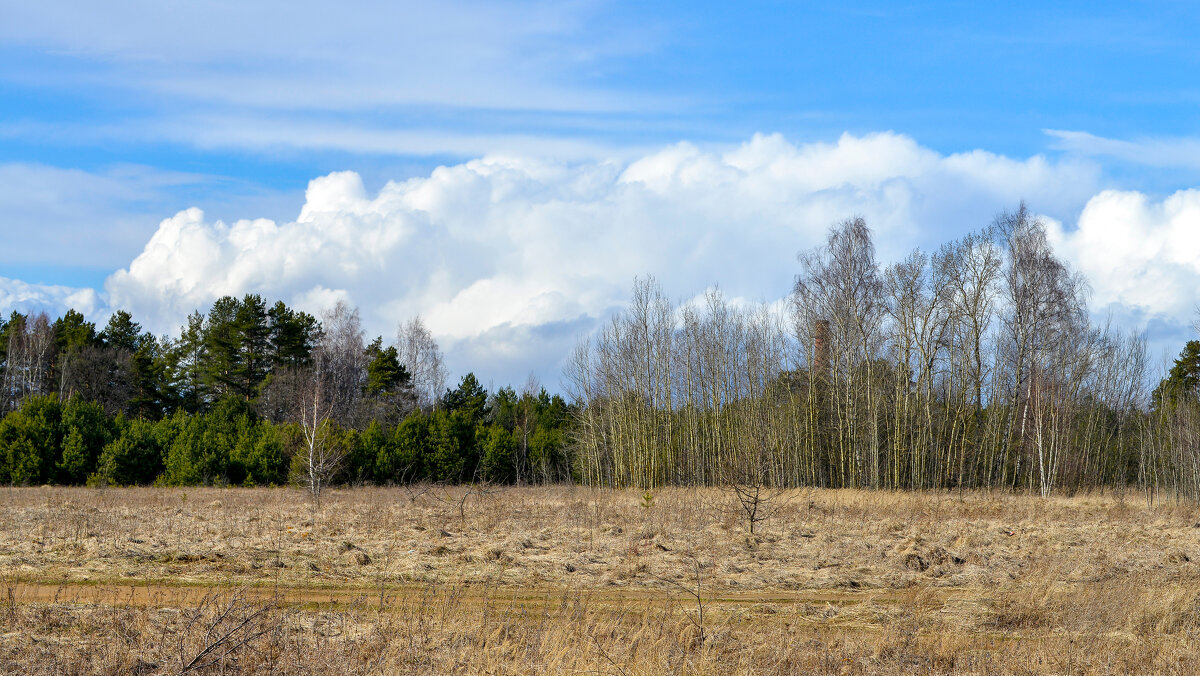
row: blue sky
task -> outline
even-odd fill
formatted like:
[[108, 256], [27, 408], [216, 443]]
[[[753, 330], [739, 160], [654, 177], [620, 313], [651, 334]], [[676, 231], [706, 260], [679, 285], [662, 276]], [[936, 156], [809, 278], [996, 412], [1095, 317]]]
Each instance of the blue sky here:
[[[277, 185], [303, 184], [309, 174], [366, 159], [360, 155], [413, 155], [429, 163], [473, 154], [461, 139], [474, 137], [486, 152], [486, 137], [520, 135], [615, 146], [693, 140], [739, 141], [761, 130], [806, 138], [891, 129], [943, 152], [982, 147], [1004, 154], [1029, 155], [1050, 148], [1045, 129], [1085, 130], [1097, 136], [1123, 139], [1192, 134], [1196, 121], [1198, 54], [1192, 41], [1200, 19], [1191, 3], [915, 3], [902, 7], [897, 3], [465, 3], [453, 9], [417, 9], [405, 3], [258, 3], [262, 10], [246, 15], [237, 3], [205, 3], [206, 9], [182, 13], [174, 3], [48, 3], [46, 8], [13, 8], [2, 32], [3, 159], [89, 167], [129, 162], [238, 177]], [[316, 156], [229, 138], [189, 137], [185, 130], [207, 119], [256, 121], [278, 116], [298, 124], [377, 131], [423, 130], [459, 137], [460, 143], [413, 143], [409, 154], [399, 145], [374, 153], [327, 147]], [[395, 166], [376, 157], [369, 164]]]
[[[1154, 290], [1193, 289], [1200, 278], [1200, 243], [1191, 237], [1200, 164], [1200, 52], [1194, 48], [1200, 13], [1191, 3], [755, 3], [515, 2], [424, 3], [218, 2], [191, 4], [119, 0], [108, 3], [10, 3], [0, 11], [0, 280], [0, 312], [74, 302], [101, 318], [119, 303], [144, 312], [149, 326], [167, 333], [183, 319], [179, 309], [222, 292], [268, 291], [300, 304], [345, 297], [361, 306], [370, 331], [387, 334], [406, 312], [429, 316], [461, 368], [469, 359], [494, 360], [498, 382], [534, 371], [550, 382], [564, 346], [620, 302], [627, 266], [598, 265], [589, 277], [570, 278], [573, 271], [514, 275], [494, 259], [497, 247], [539, 251], [553, 258], [622, 257], [631, 270], [657, 273], [681, 297], [717, 281], [738, 296], [769, 300], [786, 294], [794, 252], [812, 246], [840, 208], [873, 215], [883, 254], [934, 244], [986, 223], [995, 211], [1022, 198], [1059, 225], [1064, 254], [1091, 276], [1118, 269], [1134, 283], [1097, 283], [1094, 304], [1168, 342], [1184, 337], [1197, 297], [1155, 301]], [[236, 223], [268, 218], [290, 236], [323, 232], [389, 243], [377, 259], [340, 255], [346, 282], [307, 263], [282, 263], [245, 250]], [[634, 204], [655, 214], [646, 251], [631, 256], [616, 234], [578, 250], [567, 236], [559, 249], [539, 247], [559, 230], [609, 231], [597, 213], [621, 220]], [[782, 250], [766, 263], [725, 259], [718, 244], [761, 221], [778, 225], [747, 243]], [[712, 180], [704, 192], [750, 202], [712, 222], [688, 210], [688, 181]], [[187, 277], [164, 249], [190, 246], [213, 257], [194, 274], [241, 270], [219, 284]], [[679, 179], [632, 197], [626, 189], [632, 166], [643, 179], [666, 172]], [[781, 166], [840, 177], [836, 183], [814, 185], [793, 174], [779, 186]], [[1104, 257], [1129, 237], [1156, 245], [1129, 258]], [[288, 230], [303, 210], [331, 214], [323, 226]], [[487, 205], [464, 211], [481, 183], [489, 186]], [[527, 225], [556, 213], [566, 220], [532, 234]], [[204, 214], [177, 227], [169, 219], [194, 206]], [[857, 156], [878, 154], [883, 174]], [[359, 182], [330, 178], [348, 170]], [[531, 257], [504, 263], [539, 266]]]

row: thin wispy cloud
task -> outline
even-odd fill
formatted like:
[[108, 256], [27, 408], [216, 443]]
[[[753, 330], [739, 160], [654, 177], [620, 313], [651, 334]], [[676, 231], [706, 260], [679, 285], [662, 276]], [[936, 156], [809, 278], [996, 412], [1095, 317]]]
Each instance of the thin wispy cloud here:
[[408, 126], [390, 127], [329, 121], [214, 116], [206, 118], [191, 118], [155, 125], [147, 132], [169, 141], [211, 150], [324, 150], [348, 152], [366, 155], [443, 155], [475, 157], [490, 153], [516, 153], [564, 159], [590, 159], [615, 155], [629, 156], [645, 150], [629, 144], [616, 144], [606, 138], [590, 139], [579, 134], [525, 131], [495, 132], [470, 132]]
[[0, 252], [0, 264], [11, 266], [41, 263], [49, 264], [111, 267], [120, 263], [144, 243], [156, 214], [171, 204], [169, 194], [173, 189], [211, 181], [210, 177], [137, 165], [116, 165], [92, 172], [54, 167], [36, 163], [0, 163], [0, 213], [3, 219], [5, 236]]
[[[603, 34], [592, 2], [481, 2], [459, 3], [373, 2], [348, 5], [321, 2], [205, 3], [186, 5], [124, 1], [111, 3], [25, 3], [6, 9], [0, 42], [35, 49], [61, 70], [58, 81], [136, 91], [205, 104], [270, 109], [350, 110], [381, 106], [440, 105], [486, 109], [522, 109], [556, 111], [620, 111], [647, 104], [651, 98], [603, 85], [606, 61], [652, 50], [658, 39], [653, 29], [623, 25], [616, 38]], [[0, 68], [7, 77], [18, 77], [28, 63]]]
[[1200, 137], [1148, 138], [1125, 140], [1106, 138], [1082, 131], [1046, 130], [1047, 134], [1056, 140], [1052, 145], [1055, 149], [1091, 157], [1113, 158], [1129, 163], [1162, 168], [1180, 168], [1200, 171]]

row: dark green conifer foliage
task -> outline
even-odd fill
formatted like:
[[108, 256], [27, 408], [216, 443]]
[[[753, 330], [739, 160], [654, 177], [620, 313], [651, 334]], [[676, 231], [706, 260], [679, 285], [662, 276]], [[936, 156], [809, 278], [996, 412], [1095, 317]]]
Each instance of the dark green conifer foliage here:
[[430, 478], [436, 481], [464, 481], [472, 478], [475, 466], [473, 461], [474, 449], [474, 429], [467, 415], [460, 411], [442, 409], [433, 412], [430, 416], [427, 460]]
[[180, 337], [173, 343], [165, 355], [166, 372], [170, 378], [168, 389], [173, 392], [176, 404], [180, 409], [190, 412], [199, 412], [209, 399], [205, 368], [206, 347], [205, 342], [205, 318], [197, 311], [188, 316], [186, 325], [182, 328]]
[[202, 377], [212, 399], [220, 399], [230, 394], [240, 394], [239, 387], [242, 375], [241, 350], [242, 338], [238, 319], [240, 304], [236, 298], [227, 295], [217, 300], [210, 310], [203, 331], [203, 340], [204, 350], [201, 369]]
[[462, 378], [457, 388], [447, 391], [443, 399], [443, 406], [449, 412], [459, 412], [470, 424], [475, 425], [483, 421], [489, 412], [487, 391], [480, 385], [473, 372], [469, 373]]
[[390, 456], [392, 440], [377, 420], [372, 420], [365, 431], [355, 436], [345, 463], [345, 479], [356, 484], [369, 481], [379, 483], [389, 483], [379, 470], [379, 459]]
[[367, 379], [365, 387], [366, 394], [379, 397], [385, 397], [394, 396], [410, 384], [411, 378], [404, 366], [400, 364], [397, 349], [393, 346], [382, 347], [382, 337], [378, 337], [366, 348], [367, 358]]
[[25, 331], [26, 320], [26, 316], [14, 310], [7, 320], [0, 320], [0, 363], [6, 360], [10, 340], [12, 335]]
[[174, 402], [176, 398], [172, 390], [172, 384], [167, 377], [168, 363], [165, 352], [155, 337], [147, 335], [132, 356], [130, 361], [133, 393], [128, 406], [131, 415], [157, 420]]
[[163, 470], [163, 436], [170, 437], [170, 420], [156, 424], [144, 419], [133, 419], [124, 427], [116, 438], [104, 446], [98, 459], [95, 482], [104, 484], [125, 485], [151, 484]]
[[17, 410], [11, 412], [0, 421], [0, 482], [21, 485], [42, 484], [53, 479], [62, 446], [62, 405], [55, 396], [46, 395], [27, 398]]
[[429, 478], [429, 470], [426, 463], [427, 450], [429, 446], [430, 428], [430, 418], [419, 411], [414, 411], [392, 432], [391, 443], [381, 448], [376, 460], [377, 481], [384, 483], [408, 483]]
[[1182, 402], [1193, 402], [1200, 401], [1200, 341], [1192, 340], [1187, 342], [1179, 357], [1175, 361], [1167, 376], [1153, 392], [1153, 402], [1156, 408], [1173, 407]]
[[312, 350], [320, 336], [319, 322], [312, 316], [303, 312], [296, 312], [287, 307], [282, 301], [278, 301], [267, 313], [268, 335], [268, 349], [273, 366], [301, 366], [310, 363]]
[[139, 345], [142, 331], [140, 324], [133, 321], [132, 316], [126, 310], [118, 310], [110, 318], [103, 331], [99, 335], [100, 340], [108, 347], [124, 350], [133, 353]]
[[254, 294], [246, 294], [237, 308], [235, 320], [238, 337], [238, 355], [234, 386], [236, 392], [247, 401], [257, 396], [259, 388], [266, 377], [271, 365], [270, 330], [266, 306], [261, 296]]
[[98, 458], [104, 446], [112, 440], [117, 431], [117, 421], [106, 416], [104, 410], [99, 404], [72, 397], [62, 407], [60, 435], [62, 439], [61, 455], [57, 462], [57, 474], [55, 479], [58, 483], [71, 484], [81, 484], [95, 471]]
[[483, 446], [481, 462], [481, 473], [483, 478], [489, 481], [504, 483], [512, 482], [515, 478], [517, 443], [512, 432], [501, 425], [494, 424], [487, 428], [487, 434]]
[[53, 324], [56, 345], [60, 353], [69, 353], [87, 346], [94, 345], [98, 340], [95, 324], [87, 321], [83, 315], [71, 308]]

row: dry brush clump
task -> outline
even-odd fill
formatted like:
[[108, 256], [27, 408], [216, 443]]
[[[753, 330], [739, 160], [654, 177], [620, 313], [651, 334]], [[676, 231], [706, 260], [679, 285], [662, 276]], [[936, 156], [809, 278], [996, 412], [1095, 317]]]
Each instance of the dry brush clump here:
[[1112, 492], [1044, 499], [1006, 493], [798, 490], [750, 535], [727, 494], [719, 490], [608, 491], [574, 487], [488, 489], [426, 486], [330, 490], [319, 511], [295, 489], [6, 489], [0, 492], [0, 670], [51, 673], [176, 673], [193, 662], [198, 673], [665, 673], [1194, 673], [1200, 653], [1200, 513], [1186, 504], [1149, 505]]

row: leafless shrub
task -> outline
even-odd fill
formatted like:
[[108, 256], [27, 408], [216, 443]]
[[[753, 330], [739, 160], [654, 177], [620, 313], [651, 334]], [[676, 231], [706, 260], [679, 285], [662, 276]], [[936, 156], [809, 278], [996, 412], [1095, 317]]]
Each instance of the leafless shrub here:
[[235, 664], [240, 652], [252, 648], [256, 642], [271, 633], [280, 631], [282, 619], [277, 606], [273, 603], [252, 603], [239, 592], [229, 594], [211, 593], [205, 596], [198, 607], [182, 610], [182, 628], [178, 636], [179, 674], [204, 671], [214, 667], [225, 672], [231, 664]]

